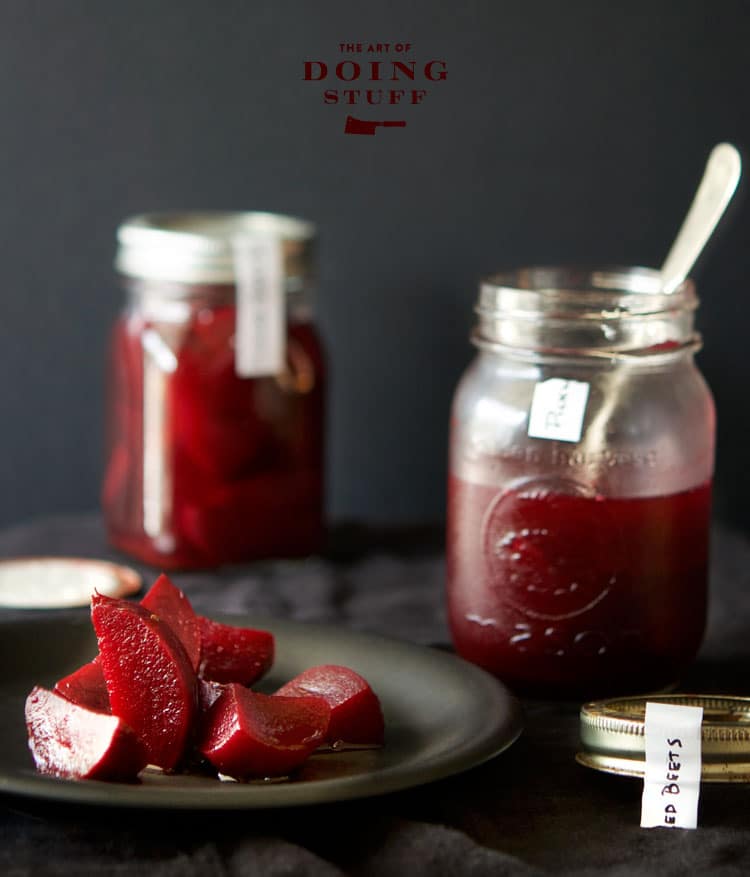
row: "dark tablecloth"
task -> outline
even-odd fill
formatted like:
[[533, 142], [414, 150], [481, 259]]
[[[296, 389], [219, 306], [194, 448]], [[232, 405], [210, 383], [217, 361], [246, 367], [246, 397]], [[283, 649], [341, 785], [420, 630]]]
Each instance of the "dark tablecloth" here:
[[[750, 788], [744, 785], [703, 785], [698, 831], [639, 829], [641, 783], [587, 771], [575, 763], [579, 703], [524, 701], [526, 731], [511, 749], [487, 764], [456, 777], [380, 798], [283, 811], [214, 813], [152, 812], [60, 805], [7, 796], [0, 798], [0, 873], [8, 874], [307, 875], [497, 875], [553, 872], [573, 874], [742, 874], [750, 872]], [[305, 621], [325, 621], [426, 644], [448, 644], [443, 608], [443, 561], [437, 540], [418, 533], [398, 535], [342, 531], [327, 559], [266, 563], [214, 573], [175, 575], [199, 612], [256, 612]], [[707, 638], [698, 661], [682, 683], [682, 690], [750, 694], [750, 544], [740, 535], [717, 529], [714, 540], [711, 610]], [[0, 532], [0, 555], [57, 554], [117, 558], [106, 546], [98, 517], [82, 516], [46, 520]], [[154, 571], [143, 569], [148, 582]]]

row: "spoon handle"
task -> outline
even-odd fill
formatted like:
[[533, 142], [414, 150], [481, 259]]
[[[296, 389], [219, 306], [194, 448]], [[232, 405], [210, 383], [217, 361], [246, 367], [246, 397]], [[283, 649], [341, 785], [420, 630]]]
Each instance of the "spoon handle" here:
[[677, 236], [661, 268], [661, 291], [670, 295], [685, 280], [723, 214], [737, 186], [741, 171], [741, 158], [736, 148], [728, 143], [720, 143], [711, 151], [704, 174], [693, 201]]

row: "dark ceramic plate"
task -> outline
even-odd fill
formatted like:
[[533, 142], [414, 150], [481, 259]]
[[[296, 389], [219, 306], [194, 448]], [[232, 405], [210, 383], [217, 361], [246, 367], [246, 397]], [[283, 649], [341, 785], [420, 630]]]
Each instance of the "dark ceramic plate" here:
[[451, 655], [433, 649], [359, 633], [344, 628], [226, 615], [226, 622], [269, 629], [276, 636], [277, 656], [272, 672], [259, 688], [271, 691], [307, 667], [323, 663], [345, 664], [364, 675], [381, 698], [386, 722], [386, 744], [382, 749], [316, 754], [292, 781], [268, 784], [242, 784], [195, 776], [170, 776], [146, 772], [141, 783], [133, 785], [56, 779], [36, 774], [27, 746], [23, 714], [25, 697], [34, 684], [49, 686], [96, 654], [95, 642], [88, 615], [63, 615], [0, 623], [0, 791], [74, 803], [150, 808], [217, 809], [266, 808], [306, 805], [389, 793], [450, 776], [488, 760], [512, 744], [521, 732], [520, 708], [514, 699], [501, 684], [482, 670]]

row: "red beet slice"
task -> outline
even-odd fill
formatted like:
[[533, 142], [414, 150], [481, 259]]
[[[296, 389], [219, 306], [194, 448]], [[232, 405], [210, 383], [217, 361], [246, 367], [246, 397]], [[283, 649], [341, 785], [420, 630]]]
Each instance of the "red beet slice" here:
[[135, 779], [138, 773], [148, 763], [146, 750], [134, 732], [118, 717], [96, 712], [74, 704], [57, 693], [36, 686], [26, 700], [25, 712], [29, 746], [37, 768], [40, 772], [63, 778], [72, 778], [127, 781]]
[[111, 712], [108, 693], [101, 665], [98, 659], [84, 665], [77, 670], [57, 682], [54, 691], [73, 703], [95, 711], [107, 713]]
[[295, 467], [285, 472], [272, 470], [250, 476], [239, 481], [215, 484], [207, 483], [195, 497], [185, 499], [176, 513], [182, 535], [203, 557], [213, 559], [213, 565], [234, 561], [241, 562], [249, 557], [298, 556], [312, 553], [319, 548], [322, 536], [321, 502], [323, 483], [320, 470]]
[[202, 678], [222, 683], [239, 683], [245, 685], [250, 685], [266, 673], [273, 663], [274, 653], [274, 639], [272, 634], [267, 631], [236, 627], [219, 623], [197, 615], [201, 634], [201, 658], [199, 674]]
[[141, 605], [168, 623], [183, 645], [194, 670], [197, 671], [200, 662], [201, 634], [197, 618], [188, 599], [182, 591], [176, 587], [166, 575], [162, 574], [141, 601]]
[[384, 720], [379, 700], [365, 679], [349, 668], [335, 665], [321, 665], [304, 671], [277, 691], [274, 696], [313, 696], [323, 698], [331, 709], [331, 718], [326, 738], [331, 743], [342, 741], [346, 743], [369, 744], [382, 744], [384, 736]]
[[324, 740], [330, 714], [329, 706], [320, 698], [291, 698], [261, 695], [233, 683], [212, 707], [208, 715], [199, 747], [201, 752], [220, 773], [239, 779], [262, 777], [283, 776], [300, 766]]
[[92, 598], [92, 619], [98, 640], [100, 657], [113, 714], [123, 719], [138, 735], [146, 748], [149, 762], [166, 770], [175, 768], [187, 747], [194, 719], [197, 713], [197, 687], [196, 678], [188, 657], [179, 639], [168, 624], [142, 606], [97, 595]]
[[179, 450], [216, 482], [235, 481], [255, 467], [265, 448], [275, 445], [275, 424], [264, 417], [256, 397], [259, 381], [240, 377], [236, 373], [233, 341], [236, 311], [233, 305], [199, 312], [192, 321], [185, 346], [181, 352], [177, 369], [172, 377], [172, 416]]

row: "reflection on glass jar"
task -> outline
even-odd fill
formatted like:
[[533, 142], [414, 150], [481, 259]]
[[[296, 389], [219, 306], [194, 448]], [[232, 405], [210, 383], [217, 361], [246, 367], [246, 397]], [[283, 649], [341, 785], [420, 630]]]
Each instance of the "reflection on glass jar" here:
[[[128, 295], [127, 307], [113, 329], [108, 390], [107, 461], [102, 500], [110, 540], [117, 548], [162, 568], [196, 568], [271, 556], [300, 556], [320, 549], [323, 533], [323, 444], [325, 377], [323, 351], [311, 319], [312, 251], [314, 230], [311, 224], [278, 215], [251, 214], [169, 214], [139, 217], [122, 225], [117, 263]], [[279, 250], [279, 300], [269, 306], [281, 308], [280, 363], [268, 373], [247, 377], [238, 366], [238, 289], [235, 282], [236, 240], [255, 240], [260, 235], [266, 246]], [[267, 313], [259, 313], [255, 330], [268, 334]]]
[[568, 270], [531, 269], [489, 279], [481, 286], [474, 342], [480, 350], [457, 387], [452, 410], [448, 511], [448, 612], [457, 651], [520, 689], [565, 695], [650, 689], [674, 682], [698, 651], [705, 623], [711, 483], [713, 469], [715, 418], [712, 397], [692, 358], [701, 341], [692, 326], [697, 299], [690, 281], [669, 297], [659, 293], [659, 273], [644, 269]]

